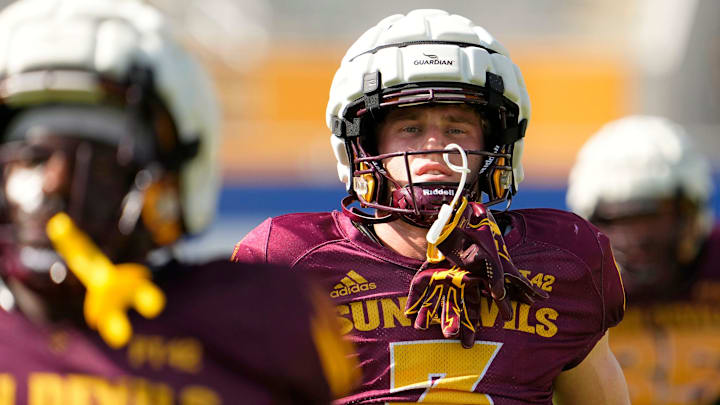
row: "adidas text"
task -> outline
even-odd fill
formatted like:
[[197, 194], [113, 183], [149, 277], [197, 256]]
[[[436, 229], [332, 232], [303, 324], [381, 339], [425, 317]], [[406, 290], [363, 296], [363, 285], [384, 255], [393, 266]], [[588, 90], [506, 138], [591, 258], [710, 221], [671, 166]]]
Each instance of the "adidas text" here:
[[368, 283], [356, 284], [349, 287], [346, 286], [342, 288], [336, 289], [330, 292], [330, 297], [335, 298], [352, 294], [357, 293], [363, 291], [367, 291], [376, 289], [376, 284], [372, 282]]

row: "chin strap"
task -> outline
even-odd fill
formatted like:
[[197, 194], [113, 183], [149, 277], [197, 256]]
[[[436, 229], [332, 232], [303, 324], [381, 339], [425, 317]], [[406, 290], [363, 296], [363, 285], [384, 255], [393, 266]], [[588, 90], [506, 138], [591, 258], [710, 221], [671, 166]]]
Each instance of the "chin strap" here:
[[55, 249], [86, 289], [86, 295], [84, 303], [84, 316], [89, 327], [98, 330], [101, 336], [110, 347], [117, 348], [124, 346], [132, 337], [132, 327], [127, 317], [126, 311], [131, 307], [146, 318], [154, 318], [161, 313], [165, 305], [165, 295], [151, 280], [151, 271], [145, 266], [137, 263], [113, 264], [100, 250], [85, 233], [78, 228], [67, 214], [61, 212], [52, 217], [47, 223], [46, 232]]
[[374, 215], [367, 213], [361, 211], [355, 207], [348, 207], [353, 203], [359, 199], [354, 195], [348, 195], [341, 200], [341, 205], [343, 213], [354, 222], [366, 224], [374, 224], [390, 222], [400, 217], [395, 213], [391, 213], [381, 217], [372, 216]]

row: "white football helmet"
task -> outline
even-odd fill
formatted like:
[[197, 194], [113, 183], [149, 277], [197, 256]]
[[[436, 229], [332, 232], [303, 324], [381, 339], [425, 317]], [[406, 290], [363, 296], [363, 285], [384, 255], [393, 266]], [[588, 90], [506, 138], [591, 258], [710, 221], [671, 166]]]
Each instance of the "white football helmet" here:
[[[326, 114], [327, 125], [332, 130], [331, 143], [337, 162], [338, 175], [350, 194], [342, 206], [356, 199], [363, 205], [393, 213], [386, 220], [402, 217], [436, 215], [437, 209], [419, 210], [416, 189], [406, 192], [410, 200], [399, 206], [395, 196], [383, 195], [384, 183], [394, 181], [385, 176], [381, 160], [389, 156], [378, 156], [371, 142], [375, 119], [387, 109], [427, 103], [467, 103], [477, 108], [490, 123], [490, 133], [486, 135], [487, 150], [466, 152], [486, 156], [477, 176], [477, 183], [468, 192], [473, 198], [480, 199], [482, 191], [488, 195], [488, 205], [509, 199], [516, 193], [523, 176], [521, 160], [525, 130], [530, 116], [530, 102], [522, 75], [504, 47], [484, 29], [464, 17], [444, 12], [443, 10], [413, 10], [406, 15], [395, 15], [385, 18], [362, 35], [348, 50], [332, 82]], [[423, 151], [423, 153], [440, 153], [444, 151]]]
[[629, 116], [607, 124], [591, 137], [580, 150], [569, 177], [567, 204], [571, 210], [586, 218], [592, 218], [600, 201], [614, 203], [681, 197], [688, 199], [699, 207], [697, 221], [707, 233], [711, 229], [713, 218], [709, 203], [713, 189], [710, 166], [706, 158], [699, 152], [680, 126], [664, 118], [652, 116]]
[[219, 138], [219, 110], [208, 77], [197, 63], [180, 45], [173, 36], [163, 16], [154, 9], [138, 1], [122, 0], [22, 0], [8, 6], [0, 15], [0, 108], [5, 115], [0, 121], [4, 126], [9, 121], [7, 117], [26, 108], [46, 104], [86, 103], [119, 105], [127, 111], [137, 110], [153, 119], [153, 113], [162, 110], [171, 119], [176, 139], [163, 139], [161, 143], [172, 145], [162, 152], [162, 165], [178, 172], [180, 177], [180, 202], [182, 206], [184, 229], [191, 233], [200, 231], [210, 223], [215, 212], [219, 185], [217, 150]]

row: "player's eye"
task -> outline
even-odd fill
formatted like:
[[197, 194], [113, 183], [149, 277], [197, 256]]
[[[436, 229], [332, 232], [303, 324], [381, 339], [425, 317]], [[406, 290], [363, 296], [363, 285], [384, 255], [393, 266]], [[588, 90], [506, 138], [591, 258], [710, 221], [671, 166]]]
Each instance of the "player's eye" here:
[[447, 130], [447, 133], [453, 135], [460, 135], [468, 133], [468, 131], [460, 128], [451, 128]]
[[401, 128], [401, 132], [411, 134], [415, 134], [420, 132], [420, 128], [415, 126], [405, 126]]

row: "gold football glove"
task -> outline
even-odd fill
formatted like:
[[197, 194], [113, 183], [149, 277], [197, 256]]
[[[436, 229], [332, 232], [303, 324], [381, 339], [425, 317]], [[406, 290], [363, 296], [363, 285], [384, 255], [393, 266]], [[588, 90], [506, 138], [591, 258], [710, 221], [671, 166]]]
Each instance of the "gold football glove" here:
[[109, 346], [116, 348], [124, 346], [132, 335], [132, 328], [126, 314], [127, 310], [132, 307], [145, 318], [154, 318], [162, 312], [165, 304], [165, 295], [151, 280], [150, 270], [145, 266], [134, 263], [114, 265], [87, 236], [75, 225], [70, 217], [64, 213], [58, 213], [47, 222], [46, 231], [57, 252], [64, 260], [70, 269], [86, 289], [84, 305], [84, 316], [89, 327], [97, 330]]

